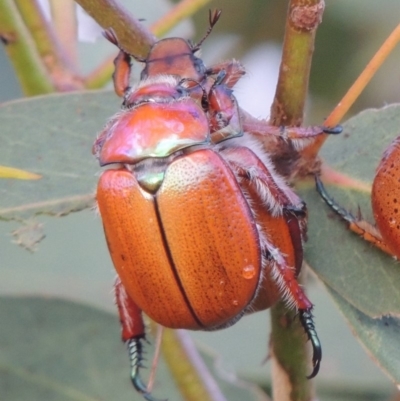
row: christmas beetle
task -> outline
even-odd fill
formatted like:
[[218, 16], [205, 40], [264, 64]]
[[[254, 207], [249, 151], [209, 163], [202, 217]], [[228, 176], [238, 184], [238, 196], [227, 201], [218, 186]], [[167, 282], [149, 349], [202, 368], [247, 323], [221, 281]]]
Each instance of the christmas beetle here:
[[[231, 89], [245, 71], [237, 61], [229, 61], [207, 69], [195, 53], [200, 48], [180, 38], [163, 39], [153, 45], [146, 59], [139, 84], [132, 89], [129, 84], [130, 55], [121, 48], [113, 31], [109, 29], [104, 35], [121, 49], [115, 62], [114, 83], [117, 95], [123, 96], [122, 110], [112, 117], [94, 143], [93, 152], [102, 166], [109, 166], [100, 177], [97, 189], [97, 201], [110, 254], [118, 276], [115, 286], [117, 303], [122, 327], [122, 338], [128, 345], [131, 363], [131, 377], [134, 387], [148, 399], [153, 399], [140, 378], [139, 371], [142, 366], [142, 345], [145, 335], [142, 311], [162, 326], [195, 330], [218, 330], [232, 325], [244, 315], [268, 308], [281, 298], [298, 310], [300, 320], [313, 347], [313, 368], [310, 379], [318, 373], [321, 357], [321, 348], [312, 317], [312, 304], [297, 281], [303, 258], [303, 242], [306, 236], [307, 211], [304, 203], [275, 171], [273, 164], [257, 139], [242, 125], [242, 114]], [[298, 140], [317, 136], [325, 132], [338, 133], [338, 129], [326, 130], [322, 127], [284, 129], [257, 122], [256, 133]], [[210, 32], [219, 16], [218, 12], [210, 15]]]
[[399, 183], [400, 177], [400, 137], [396, 137], [385, 151], [376, 171], [372, 186], [371, 197], [371, 202], [373, 213], [377, 228], [361, 218], [354, 216], [348, 211], [335, 202], [333, 198], [329, 196], [320, 178], [316, 176], [316, 185], [317, 191], [329, 207], [345, 221], [348, 223], [349, 229], [391, 256], [400, 259], [400, 225], [398, 215], [399, 215], [400, 189]]

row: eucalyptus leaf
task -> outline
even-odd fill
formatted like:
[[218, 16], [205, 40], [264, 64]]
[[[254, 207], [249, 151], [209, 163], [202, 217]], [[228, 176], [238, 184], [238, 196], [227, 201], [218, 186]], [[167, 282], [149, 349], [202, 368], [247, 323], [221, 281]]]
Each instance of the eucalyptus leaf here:
[[64, 215], [70, 212], [92, 207], [94, 203], [94, 194], [99, 168], [97, 162], [91, 153], [91, 148], [97, 134], [106, 122], [120, 107], [120, 100], [111, 92], [102, 91], [67, 94], [55, 94], [10, 102], [0, 105], [0, 119], [1, 123], [0, 140], [2, 145], [0, 149], [0, 159], [3, 165], [18, 165], [19, 168], [40, 174], [42, 178], [34, 181], [0, 180], [0, 219], [26, 219], [39, 214]]
[[[57, 400], [62, 401], [135, 400], [142, 401], [143, 397], [134, 390], [129, 379], [130, 374], [128, 353], [120, 338], [120, 326], [117, 316], [84, 305], [55, 298], [27, 297], [1, 297], [0, 302], [0, 320], [8, 324], [2, 324], [0, 330], [1, 345], [0, 350], [0, 377], [1, 399], [9, 401], [28, 401]], [[234, 401], [251, 400], [263, 400], [259, 389], [236, 379], [226, 380], [227, 375], [218, 368], [215, 360], [217, 356], [203, 351], [204, 360], [224, 394]], [[161, 399], [182, 400], [164, 362], [161, 357], [156, 375], [154, 395]], [[146, 344], [147, 365], [151, 366], [151, 358], [154, 350], [151, 344]], [[143, 374], [145, 378], [149, 370], [143, 369]]]
[[[347, 228], [320, 199], [312, 185], [301, 191], [303, 198], [307, 203], [309, 211], [309, 240], [306, 249], [306, 259], [319, 277], [349, 303], [354, 307], [371, 318], [386, 316], [400, 317], [400, 265], [389, 256], [383, 253], [351, 232]], [[382, 156], [383, 151], [400, 132], [400, 105], [391, 105], [378, 110], [366, 110], [344, 124], [344, 131], [342, 135], [329, 140], [321, 154], [328, 165], [341, 173], [365, 183], [367, 187], [371, 185], [375, 170]], [[359, 207], [364, 218], [373, 223], [370, 201], [370, 191], [326, 185], [328, 192], [341, 205], [357, 215]]]
[[388, 316], [384, 316], [378, 319], [371, 318], [352, 306], [334, 290], [330, 289], [329, 291], [341, 311], [352, 328], [353, 332], [367, 349], [370, 356], [393, 381], [398, 384], [400, 383], [400, 350], [399, 346], [400, 330], [400, 319]]

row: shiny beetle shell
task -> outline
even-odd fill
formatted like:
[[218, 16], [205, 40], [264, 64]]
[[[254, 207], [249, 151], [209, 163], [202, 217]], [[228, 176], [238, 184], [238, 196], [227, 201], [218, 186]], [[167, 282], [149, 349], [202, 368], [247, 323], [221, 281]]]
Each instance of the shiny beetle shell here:
[[193, 329], [214, 328], [231, 324], [238, 318], [253, 299], [260, 279], [261, 265], [260, 242], [257, 230], [247, 203], [232, 173], [222, 158], [212, 150], [202, 149], [177, 158], [167, 167], [164, 180], [155, 196], [151, 195], [142, 189], [132, 173], [124, 168], [104, 172], [99, 181], [97, 198], [111, 255], [116, 269], [128, 293], [143, 310], [157, 322], [167, 327]]
[[378, 167], [373, 184], [371, 201], [375, 220], [383, 239], [395, 256], [400, 259], [400, 137], [397, 137], [386, 150]]
[[[143, 342], [146, 338], [142, 311], [164, 327], [200, 330], [213, 330], [229, 326], [246, 314], [268, 308], [280, 299], [298, 310], [299, 320], [312, 344], [313, 351], [311, 379], [318, 373], [322, 354], [312, 315], [312, 304], [296, 279], [301, 269], [306, 228], [306, 206], [275, 170], [269, 156], [252, 134], [253, 130], [263, 137], [270, 135], [287, 139], [285, 131], [254, 119], [250, 129], [244, 129], [241, 111], [231, 89], [245, 73], [243, 66], [235, 60], [219, 63], [208, 69], [195, 54], [221, 15], [220, 9], [209, 14], [209, 30], [196, 46], [180, 38], [163, 39], [153, 44], [146, 58], [132, 57], [145, 63], [139, 84], [135, 87], [130, 87], [131, 57], [120, 45], [114, 31], [109, 28], [103, 35], [121, 50], [115, 60], [114, 87], [117, 95], [123, 97], [122, 110], [109, 121], [94, 143], [93, 151], [102, 166], [108, 166], [100, 177], [97, 190], [97, 200], [111, 257], [118, 275], [115, 285], [115, 297], [122, 329], [122, 338], [127, 344], [131, 366], [131, 380], [134, 387], [148, 400], [155, 400], [138, 373], [143, 366]], [[292, 129], [293, 138], [301, 139], [321, 134], [325, 131], [320, 127], [310, 130]]]

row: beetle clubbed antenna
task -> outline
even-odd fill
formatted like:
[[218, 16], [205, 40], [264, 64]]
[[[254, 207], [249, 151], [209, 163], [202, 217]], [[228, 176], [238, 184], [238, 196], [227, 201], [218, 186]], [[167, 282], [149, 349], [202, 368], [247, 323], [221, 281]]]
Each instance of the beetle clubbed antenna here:
[[313, 350], [313, 355], [312, 359], [313, 365], [313, 369], [311, 373], [307, 378], [310, 379], [314, 378], [318, 373], [320, 367], [320, 363], [322, 358], [322, 349], [320, 341], [317, 334], [313, 320], [313, 316], [310, 309], [303, 310], [299, 310], [299, 315], [300, 321], [306, 333], [308, 338], [311, 342]]
[[146, 400], [151, 401], [162, 401], [153, 397], [141, 379], [139, 370], [144, 367], [142, 363], [143, 359], [143, 350], [142, 341], [146, 338], [142, 335], [130, 339], [127, 343], [129, 354], [131, 366], [131, 381], [134, 387]]
[[223, 10], [217, 9], [213, 11], [209, 10], [209, 27], [206, 33], [203, 37], [197, 44], [192, 47], [192, 52], [194, 53], [199, 50], [202, 44], [210, 34], [212, 31], [215, 25], [218, 21], [221, 15], [222, 11]]

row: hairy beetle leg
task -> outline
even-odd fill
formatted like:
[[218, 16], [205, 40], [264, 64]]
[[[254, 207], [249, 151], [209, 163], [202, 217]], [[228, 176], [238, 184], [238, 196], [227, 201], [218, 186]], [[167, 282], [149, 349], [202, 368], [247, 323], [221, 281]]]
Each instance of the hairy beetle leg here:
[[149, 401], [159, 401], [153, 397], [140, 377], [140, 369], [144, 367], [142, 363], [144, 354], [142, 342], [146, 340], [142, 312], [129, 296], [126, 291], [118, 276], [115, 283], [115, 294], [122, 330], [122, 340], [127, 343], [131, 368], [131, 381], [135, 389], [144, 396], [145, 399]]
[[[312, 345], [313, 351], [312, 363], [314, 368], [308, 378], [310, 379], [316, 376], [319, 370], [322, 354], [321, 345], [315, 327], [311, 311], [313, 306], [297, 280], [297, 274], [299, 273], [303, 257], [302, 248], [302, 241], [305, 237], [305, 228], [307, 213], [306, 206], [289, 187], [280, 182], [280, 178], [264, 159], [264, 164], [260, 163], [256, 155], [246, 148], [237, 147], [224, 149], [222, 153], [237, 175], [247, 182], [247, 185], [241, 183], [247, 191], [252, 191], [258, 194], [259, 200], [263, 201], [265, 207], [275, 214], [275, 224], [278, 224], [279, 219], [283, 219], [289, 229], [290, 237], [293, 248], [291, 252], [295, 255], [294, 261], [290, 262], [285, 252], [279, 249], [278, 236], [274, 235], [275, 242], [271, 241], [267, 231], [262, 237], [261, 244], [265, 260], [264, 268], [275, 282], [288, 306], [296, 308], [299, 312], [300, 321]], [[260, 214], [257, 221], [262, 227], [263, 219]], [[265, 226], [271, 228], [271, 224], [265, 221]]]
[[313, 369], [311, 373], [307, 378], [310, 379], [314, 378], [318, 373], [320, 367], [320, 363], [322, 358], [322, 349], [320, 341], [316, 332], [312, 314], [311, 309], [299, 310], [299, 318], [302, 325], [306, 333], [308, 338], [311, 342], [313, 350], [313, 356], [312, 360], [313, 364]]
[[324, 201], [330, 208], [334, 212], [343, 220], [348, 224], [349, 230], [357, 234], [366, 241], [372, 244], [384, 252], [395, 257], [395, 255], [383, 240], [381, 235], [375, 227], [360, 217], [356, 217], [351, 213], [337, 203], [335, 201], [328, 193], [319, 176], [315, 176], [316, 189], [318, 193]]

